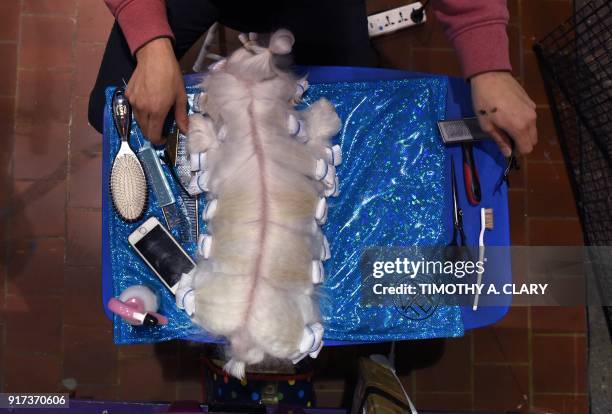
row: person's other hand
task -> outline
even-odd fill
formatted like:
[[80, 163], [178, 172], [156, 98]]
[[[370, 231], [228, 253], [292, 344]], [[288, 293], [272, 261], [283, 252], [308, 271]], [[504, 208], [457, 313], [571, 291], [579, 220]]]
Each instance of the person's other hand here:
[[187, 100], [182, 75], [177, 61], [174, 54], [170, 40], [166, 38], [159, 38], [148, 43], [136, 52], [137, 66], [127, 85], [126, 95], [133, 108], [135, 117], [144, 135], [154, 144], [163, 144], [161, 135], [165, 119], [171, 108], [175, 106], [175, 120], [180, 131], [186, 134], [188, 127], [188, 119], [186, 109]]
[[478, 117], [481, 128], [493, 138], [504, 155], [508, 157], [512, 153], [510, 138], [514, 141], [516, 148], [520, 154], [529, 154], [537, 142], [536, 113], [536, 105], [510, 73], [506, 72], [487, 72], [471, 77], [471, 87], [474, 110]]

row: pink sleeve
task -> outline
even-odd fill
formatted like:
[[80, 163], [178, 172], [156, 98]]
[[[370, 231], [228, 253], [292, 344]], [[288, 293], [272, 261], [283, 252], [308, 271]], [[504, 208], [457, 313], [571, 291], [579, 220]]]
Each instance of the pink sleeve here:
[[125, 36], [132, 54], [133, 54], [145, 44], [154, 39], [162, 37], [174, 38], [172, 32], [168, 23], [166, 11], [165, 0], [105, 0], [107, 5], [117, 20]]
[[434, 0], [433, 5], [436, 16], [444, 25], [446, 35], [453, 45], [458, 55], [464, 77], [468, 78], [484, 72], [499, 70], [510, 71], [511, 67], [509, 55], [509, 43], [506, 31], [509, 15], [505, 0]]

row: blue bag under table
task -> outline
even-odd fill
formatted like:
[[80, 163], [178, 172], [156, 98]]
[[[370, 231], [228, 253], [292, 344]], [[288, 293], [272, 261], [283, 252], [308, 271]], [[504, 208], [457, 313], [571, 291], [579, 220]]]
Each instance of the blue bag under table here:
[[[487, 245], [500, 246], [509, 246], [509, 234], [507, 189], [505, 185], [495, 195], [493, 189], [503, 169], [504, 159], [493, 142], [482, 142], [475, 146], [474, 153], [479, 171], [483, 193], [483, 206], [495, 210], [495, 227], [493, 231], [488, 231], [486, 237]], [[329, 84], [339, 82], [361, 82], [425, 78], [432, 75], [382, 69], [339, 67], [308, 67], [310, 84]], [[112, 202], [107, 191], [103, 191], [102, 222], [103, 235], [102, 250], [102, 269], [103, 305], [116, 293], [113, 287], [112, 256], [110, 246], [111, 232], [110, 226], [115, 221], [110, 218], [109, 207]], [[450, 119], [473, 116], [469, 88], [463, 79], [449, 78], [444, 84], [446, 88], [446, 99], [445, 118]], [[503, 317], [508, 309], [509, 303], [502, 306], [482, 306], [475, 312], [468, 308], [461, 308], [460, 317], [464, 329], [471, 329], [492, 324]], [[462, 168], [456, 168], [459, 187], [459, 201], [464, 213], [464, 227], [470, 243], [475, 242], [480, 226], [480, 207], [473, 207], [467, 202], [463, 186]], [[493, 277], [496, 284], [511, 282], [510, 258], [508, 257], [497, 258], [498, 262], [494, 264], [496, 271], [489, 276], [485, 273], [485, 278]], [[108, 180], [111, 157], [109, 149], [109, 137], [105, 133], [103, 156], [103, 188], [108, 188]], [[446, 177], [450, 176], [450, 157], [454, 158], [455, 167], [461, 166], [461, 152], [459, 147], [450, 147], [446, 151]], [[450, 222], [451, 212], [451, 196], [450, 181], [446, 179], [443, 183], [444, 201], [444, 218]], [[347, 340], [326, 341], [326, 345], [337, 345], [365, 342], [361, 336], [357, 338], [342, 338]], [[215, 342], [216, 340], [208, 336], [195, 335], [191, 332], [185, 335], [185, 339]], [[451, 223], [446, 223], [445, 231], [452, 231]], [[194, 77], [187, 79], [187, 85], [195, 83]], [[112, 316], [104, 305], [107, 316]], [[446, 240], [451, 238], [450, 232]], [[423, 338], [429, 337], [424, 333]], [[115, 323], [124, 323], [116, 320]], [[146, 339], [142, 342], [151, 342]]]

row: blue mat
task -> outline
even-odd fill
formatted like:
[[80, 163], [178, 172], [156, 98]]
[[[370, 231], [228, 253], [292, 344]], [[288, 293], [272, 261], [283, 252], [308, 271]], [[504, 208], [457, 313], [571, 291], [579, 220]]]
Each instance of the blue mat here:
[[[510, 246], [510, 231], [507, 186], [503, 184], [499, 192], [494, 193], [495, 186], [505, 164], [505, 159], [493, 142], [482, 142], [475, 145], [474, 154], [479, 171], [483, 197], [481, 205], [488, 208], [494, 208], [495, 229], [486, 233], [487, 246]], [[313, 83], [327, 82], [410, 79], [437, 75], [396, 70], [353, 67], [308, 67], [309, 81]], [[463, 78], [448, 77], [448, 87], [446, 101], [446, 119], [455, 119], [474, 116], [469, 85]], [[482, 306], [475, 312], [469, 307], [462, 307], [462, 317], [465, 331], [494, 324], [505, 316], [511, 303], [510, 296], [503, 296], [498, 301], [499, 306]], [[476, 245], [477, 236], [480, 229], [480, 207], [474, 207], [469, 204], [464, 191], [460, 188], [459, 197], [464, 216], [464, 228], [471, 245]], [[509, 252], [501, 252], [495, 258], [496, 262], [488, 263], [495, 272], [486, 272], [484, 278], [496, 284], [512, 283], [511, 259]], [[446, 177], [450, 176], [450, 157], [453, 157], [456, 166], [462, 165], [461, 148], [457, 146], [448, 146], [447, 150]], [[451, 207], [451, 185], [445, 185], [445, 201], [447, 212]], [[457, 180], [460, 186], [463, 182], [463, 170], [457, 167]], [[450, 223], [446, 240], [452, 238]]]
[[[470, 309], [442, 308], [426, 321], [415, 321], [389, 317], [390, 313], [373, 312], [366, 309], [358, 309], [358, 302], [346, 299], [347, 294], [357, 290], [341, 281], [359, 281], [357, 265], [347, 272], [338, 271], [347, 261], [347, 257], [340, 254], [333, 257], [343, 263], [327, 263], [326, 268], [330, 276], [326, 285], [328, 300], [321, 303], [325, 317], [327, 339], [326, 344], [371, 341], [424, 338], [462, 335], [464, 326], [468, 329], [493, 323], [505, 314], [507, 307], [484, 307], [475, 312]], [[398, 99], [417, 99], [407, 91], [414, 85], [420, 84], [420, 90], [441, 94], [444, 105], [438, 108], [428, 108], [440, 117], [455, 118], [471, 114], [468, 89], [462, 80], [387, 70], [344, 68], [313, 68], [308, 69], [310, 83], [315, 85], [305, 101], [332, 94], [342, 82], [353, 82], [345, 85], [345, 90], [359, 88], [358, 82], [370, 82], [360, 87], [369, 88], [383, 80], [391, 80], [381, 91], [393, 84], [398, 92], [390, 95]], [[142, 263], [130, 259], [130, 250], [115, 246], [111, 255], [111, 242], [124, 238], [138, 225], [119, 224], [113, 215], [108, 194], [103, 192], [103, 302], [130, 284], [145, 282], [154, 285], [159, 283], [152, 275], [144, 281], [141, 276], [148, 271]], [[450, 187], [443, 178], [448, 177], [448, 156], [456, 157], [455, 164], [460, 165], [460, 154], [457, 148], [443, 149], [436, 140], [435, 130], [430, 125], [425, 127], [429, 143], [420, 147], [432, 155], [423, 159], [434, 160], [428, 171], [439, 174], [433, 182], [440, 187], [438, 205], [445, 204], [445, 209], [438, 209], [438, 216], [429, 217], [431, 223], [438, 223], [428, 235], [404, 233], [397, 231], [395, 235], [406, 244], [445, 244], [450, 227]], [[500, 174], [503, 158], [492, 143], [483, 143], [474, 150], [480, 172], [483, 190], [483, 206], [495, 208], [495, 230], [486, 234], [489, 245], [509, 245], [507, 195], [505, 187], [496, 195], [492, 195], [492, 188]], [[162, 295], [162, 308], [171, 318], [170, 325], [161, 329], [132, 328], [119, 320], [115, 320], [115, 338], [118, 343], [152, 342], [180, 337], [209, 342], [217, 341], [193, 327], [187, 317], [173, 307], [173, 297], [159, 285]], [[332, 200], [329, 224], [326, 230], [333, 251], [347, 252], [340, 237], [355, 236], [355, 231], [350, 233], [340, 231], [358, 200], [343, 192], [339, 200]], [[468, 205], [464, 192], [460, 191], [461, 205], [464, 209], [464, 223], [469, 240], [476, 240], [479, 226], [479, 210]], [[341, 136], [343, 150], [349, 156], [345, 165], [338, 169], [340, 178], [350, 176], [358, 160], [368, 155], [367, 151], [361, 154]], [[110, 128], [105, 131], [103, 169], [104, 188], [108, 188], [108, 172], [117, 141]], [[510, 279], [509, 257], [507, 262], [496, 263], [494, 268], [505, 270], [495, 272], [496, 282]], [[367, 180], [362, 180], [360, 187], [365, 193], [380, 194], [379, 183], [371, 182], [371, 188], [367, 187]], [[149, 204], [147, 215], [160, 215], [153, 202]], [[381, 239], [380, 230], [369, 232], [373, 242]], [[339, 104], [338, 112], [345, 121], [348, 115]], [[426, 216], [418, 216], [405, 220], [427, 220]], [[196, 78], [189, 78], [186, 83], [194, 83]], [[399, 240], [386, 237], [387, 243]], [[188, 251], [193, 252], [193, 246], [186, 246]], [[365, 240], [362, 247], [369, 246]], [[429, 201], [436, 202], [435, 196]]]

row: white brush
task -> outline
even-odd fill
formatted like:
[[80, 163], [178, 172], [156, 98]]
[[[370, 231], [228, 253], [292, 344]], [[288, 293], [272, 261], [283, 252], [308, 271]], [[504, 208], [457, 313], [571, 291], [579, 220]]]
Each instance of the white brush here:
[[134, 221], [141, 217], [145, 208], [147, 197], [147, 184], [144, 171], [139, 160], [131, 148], [128, 141], [131, 122], [131, 109], [123, 90], [118, 88], [113, 97], [112, 107], [115, 125], [121, 138], [121, 145], [112, 165], [110, 180], [110, 190], [113, 204], [119, 216], [126, 221]]
[[[494, 225], [493, 220], [493, 208], [480, 208], [481, 218], [481, 227], [479, 237], [479, 256], [478, 260], [482, 263], [484, 259], [485, 250], [484, 239], [485, 230], [492, 230]], [[479, 293], [477, 292], [474, 298], [473, 307], [473, 311], [476, 311], [478, 309], [479, 297]], [[482, 284], [482, 280], [483, 272], [477, 271], [477, 285], [479, 288]]]

